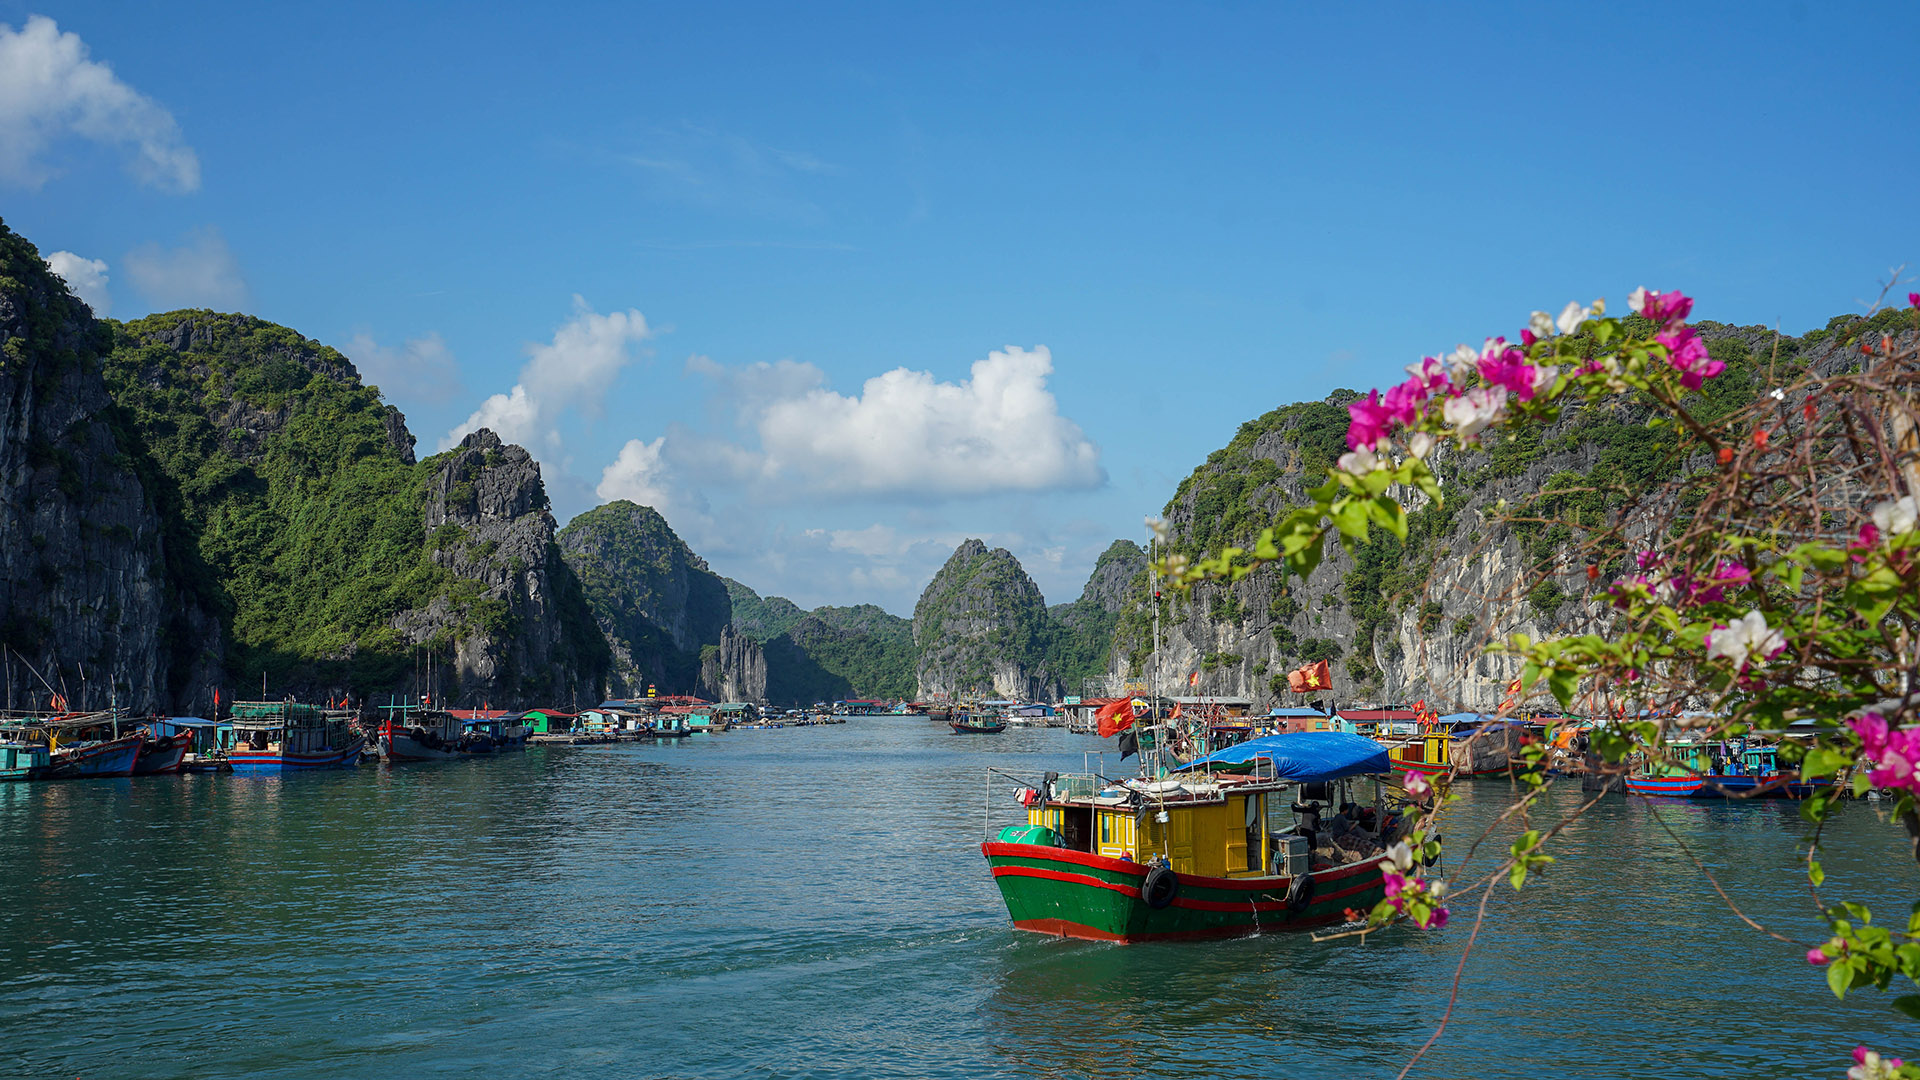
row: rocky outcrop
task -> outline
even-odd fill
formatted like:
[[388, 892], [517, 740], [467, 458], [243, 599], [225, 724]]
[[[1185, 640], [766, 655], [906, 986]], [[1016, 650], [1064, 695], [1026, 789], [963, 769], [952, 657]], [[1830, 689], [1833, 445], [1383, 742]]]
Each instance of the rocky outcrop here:
[[207, 677], [207, 657], [220, 651], [217, 626], [203, 640], [192, 637], [198, 602], [177, 596], [168, 577], [163, 523], [140, 474], [136, 437], [109, 397], [99, 362], [111, 335], [48, 268], [32, 245], [0, 223], [0, 538], [0, 641], [5, 647], [5, 689], [14, 707], [45, 707], [57, 691], [75, 708], [100, 708], [117, 703], [140, 711], [193, 704], [191, 686]]
[[767, 702], [769, 681], [767, 658], [759, 643], [728, 626], [723, 628], [717, 645], [705, 646], [702, 651], [700, 683], [700, 695], [722, 702]]
[[[589, 604], [614, 656], [613, 693], [640, 694], [651, 684], [662, 693], [695, 693], [700, 688], [703, 646], [717, 645], [732, 616], [726, 584], [679, 538], [657, 510], [621, 499], [576, 516], [558, 535], [561, 554], [582, 583]], [[748, 677], [742, 670], [728, 673], [738, 681]]]
[[400, 613], [391, 623], [414, 646], [444, 642], [451, 651], [451, 663], [436, 683], [444, 700], [468, 700], [512, 687], [518, 699], [556, 702], [598, 699], [604, 689], [610, 657], [575, 577], [560, 556], [539, 464], [522, 447], [505, 444], [491, 430], [481, 429], [466, 436], [456, 449], [428, 460], [422, 541], [432, 563], [450, 573], [453, 583], [425, 607]]
[[1029, 700], [1051, 700], [1061, 693], [1061, 681], [1045, 660], [1052, 626], [1041, 593], [1016, 559], [1006, 548], [988, 550], [982, 541], [970, 539], [961, 544], [923, 592], [914, 612], [913, 635], [918, 655], [915, 670], [918, 695], [993, 695]]
[[1115, 617], [1130, 603], [1138, 600], [1144, 588], [1144, 575], [1148, 567], [1147, 554], [1141, 546], [1128, 540], [1116, 540], [1099, 556], [1078, 601], [1049, 608], [1056, 619], [1069, 627], [1098, 626], [1104, 622], [1104, 630], [1110, 631]]
[[776, 704], [797, 705], [859, 697], [896, 700], [915, 693], [912, 623], [869, 603], [847, 607], [823, 606], [806, 613], [782, 596], [762, 597], [746, 585], [725, 578], [732, 605], [734, 629], [764, 644], [767, 669], [767, 699]]
[[[1331, 660], [1334, 702], [1425, 700], [1443, 711], [1496, 709], [1519, 666], [1485, 646], [1516, 632], [1541, 638], [1596, 610], [1598, 584], [1589, 582], [1563, 528], [1495, 520], [1494, 510], [1561, 487], [1585, 487], [1590, 476], [1647, 490], [1680, 467], [1664, 434], [1647, 428], [1643, 411], [1573, 408], [1551, 429], [1465, 451], [1442, 447], [1431, 460], [1445, 487], [1445, 506], [1434, 506], [1417, 492], [1402, 493], [1412, 527], [1406, 544], [1375, 530], [1372, 542], [1348, 548], [1329, 538], [1322, 563], [1305, 579], [1285, 580], [1271, 567], [1229, 586], [1209, 585], [1158, 603], [1161, 650], [1152, 655], [1154, 605], [1136, 597], [1120, 615], [1107, 682], [1174, 692], [1197, 678], [1198, 693], [1250, 697], [1259, 708], [1300, 702], [1285, 689], [1285, 672], [1307, 661]], [[1324, 401], [1284, 406], [1250, 422], [1183, 482], [1163, 512], [1172, 529], [1171, 550], [1193, 557], [1232, 544], [1247, 546], [1261, 527], [1305, 500], [1304, 488], [1319, 484], [1344, 447], [1352, 391], [1338, 391]], [[1706, 389], [1707, 409], [1732, 409], [1766, 389], [1769, 364], [1784, 381], [1796, 366], [1829, 373], [1857, 359], [1858, 342], [1900, 330], [1899, 312], [1866, 321], [1848, 316], [1795, 340], [1761, 328], [1696, 324], [1715, 355], [1730, 367]]]

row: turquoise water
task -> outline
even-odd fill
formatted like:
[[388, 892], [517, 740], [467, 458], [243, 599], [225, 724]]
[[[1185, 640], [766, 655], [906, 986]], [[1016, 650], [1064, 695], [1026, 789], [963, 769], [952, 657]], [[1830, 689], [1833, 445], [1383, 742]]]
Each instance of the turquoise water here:
[[[1100, 741], [1050, 728], [961, 737], [920, 719], [866, 719], [843, 726], [699, 735], [682, 745], [536, 749], [507, 759], [274, 777], [196, 776], [0, 786], [0, 1042], [4, 1075], [60, 1077], [387, 1077], [409, 1075], [644, 1077], [1391, 1077], [1433, 1030], [1473, 915], [1461, 909], [1445, 932], [1391, 931], [1363, 943], [1278, 936], [1221, 943], [1119, 946], [1051, 940], [1013, 932], [980, 856], [984, 768], [1075, 771]], [[1437, 1077], [1842, 1076], [1853, 1043], [1920, 1051], [1920, 1031], [1870, 992], [1837, 1003], [1796, 950], [1739, 925], [1652, 818], [1658, 812], [1757, 918], [1799, 939], [1818, 935], [1792, 848], [1800, 828], [1790, 806], [1631, 803], [1616, 795], [1564, 835], [1556, 864], [1519, 898], [1498, 892], [1468, 967], [1452, 1026], [1415, 1073]], [[1919, 889], [1897, 832], [1857, 805], [1833, 827], [1828, 890], [1904, 909]], [[1455, 843], [1484, 827], [1505, 787], [1482, 783], [1447, 823]], [[994, 794], [994, 827], [1019, 815], [1004, 781]]]

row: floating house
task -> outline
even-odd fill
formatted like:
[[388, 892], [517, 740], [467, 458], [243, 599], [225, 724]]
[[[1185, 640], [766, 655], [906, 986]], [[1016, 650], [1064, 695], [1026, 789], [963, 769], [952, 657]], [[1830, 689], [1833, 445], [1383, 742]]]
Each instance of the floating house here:
[[579, 715], [559, 710], [542, 708], [531, 710], [522, 715], [522, 720], [534, 734], [557, 734], [571, 731]]

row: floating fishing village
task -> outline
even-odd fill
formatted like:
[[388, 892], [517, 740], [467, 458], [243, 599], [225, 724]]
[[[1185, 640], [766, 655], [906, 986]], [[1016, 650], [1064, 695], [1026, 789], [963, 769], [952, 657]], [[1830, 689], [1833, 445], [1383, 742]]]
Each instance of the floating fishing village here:
[[370, 1080], [429, 1075], [627, 1080], [1224, 1080], [1465, 1077], [1920, 1079], [1920, 222], [1896, 192], [1918, 158], [1920, 5], [1659, 7], [1600, 22], [1527, 6], [593, 5], [107, 5], [38, 0], [0, 15], [0, 1007], [5, 1076], [115, 1080]]

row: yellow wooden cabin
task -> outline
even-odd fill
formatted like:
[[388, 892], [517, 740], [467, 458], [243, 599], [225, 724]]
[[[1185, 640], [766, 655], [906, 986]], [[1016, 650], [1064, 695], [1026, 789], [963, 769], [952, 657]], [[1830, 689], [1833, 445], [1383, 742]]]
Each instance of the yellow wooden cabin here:
[[[1051, 828], [1070, 849], [1143, 863], [1162, 855], [1177, 873], [1225, 878], [1272, 876], [1273, 846], [1269, 835], [1285, 828], [1287, 801], [1277, 786], [1247, 784], [1242, 790], [1178, 790], [1137, 810], [1119, 798], [1069, 797], [1029, 806], [1029, 824]], [[1279, 827], [1269, 826], [1270, 811]], [[1158, 820], [1163, 810], [1167, 821]]]

